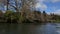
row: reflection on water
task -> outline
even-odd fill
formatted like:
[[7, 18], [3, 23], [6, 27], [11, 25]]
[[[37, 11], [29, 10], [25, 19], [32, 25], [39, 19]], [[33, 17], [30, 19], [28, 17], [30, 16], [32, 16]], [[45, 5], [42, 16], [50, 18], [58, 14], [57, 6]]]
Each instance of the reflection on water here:
[[57, 26], [60, 26], [60, 25], [55, 24], [57, 25], [48, 23], [47, 24], [43, 25], [45, 24], [36, 25], [32, 24], [0, 24], [0, 34], [60, 34], [59, 32], [60, 32], [59, 30], [60, 28], [57, 28]]

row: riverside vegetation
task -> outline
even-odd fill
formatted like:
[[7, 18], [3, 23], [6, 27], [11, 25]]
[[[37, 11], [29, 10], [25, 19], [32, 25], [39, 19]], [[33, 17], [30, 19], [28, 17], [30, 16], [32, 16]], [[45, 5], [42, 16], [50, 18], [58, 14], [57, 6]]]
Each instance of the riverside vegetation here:
[[[0, 23], [39, 23], [52, 22], [60, 22], [60, 15], [52, 14], [48, 15], [44, 10], [42, 14], [40, 11], [31, 11], [33, 12], [28, 11], [28, 13], [23, 12], [19, 12], [19, 13], [9, 10], [4, 13], [1, 11], [0, 12]], [[22, 13], [22, 14], [21, 15], [21, 13]]]

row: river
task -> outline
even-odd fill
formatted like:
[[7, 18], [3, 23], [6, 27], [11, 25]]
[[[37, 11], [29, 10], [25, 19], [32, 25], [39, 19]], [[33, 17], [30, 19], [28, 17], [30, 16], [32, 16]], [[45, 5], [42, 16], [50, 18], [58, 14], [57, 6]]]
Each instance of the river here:
[[52, 23], [42, 24], [2, 24], [1, 22], [0, 27], [0, 34], [60, 34], [60, 24], [58, 23], [54, 23], [56, 24]]

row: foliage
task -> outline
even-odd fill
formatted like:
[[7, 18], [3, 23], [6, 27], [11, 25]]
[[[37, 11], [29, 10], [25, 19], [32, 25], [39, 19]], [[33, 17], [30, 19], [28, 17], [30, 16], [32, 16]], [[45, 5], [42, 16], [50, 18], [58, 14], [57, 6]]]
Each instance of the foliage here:
[[10, 22], [14, 19], [16, 19], [16, 18], [13, 11], [9, 10], [8, 9], [4, 15], [5, 19]]
[[5, 14], [3, 14], [7, 17], [11, 16], [13, 13], [13, 11], [7, 10]]
[[[46, 21], [47, 22], [47, 19], [51, 21], [52, 20], [52, 22], [60, 22], [60, 15], [56, 15], [56, 14], [51, 14], [51, 16], [49, 15], [51, 18], [47, 17], [48, 16], [48, 14], [46, 14], [46, 12], [44, 10], [42, 14], [40, 11], [34, 11], [34, 13], [31, 13], [31, 15], [29, 14], [29, 15], [22, 12], [22, 14], [19, 12], [19, 13], [13, 11], [15, 11], [7, 10], [4, 14], [2, 11], [0, 11], [0, 14], [3, 14], [3, 16], [1, 15], [3, 19], [0, 20], [5, 20], [7, 23], [30, 23], [30, 22], [36, 22], [34, 20], [40, 21], [39, 22], [45, 22]], [[26, 17], [26, 15], [28, 16]], [[29, 16], [30, 16], [30, 17]], [[28, 18], [27, 18], [28, 17]], [[31, 18], [31, 19], [30, 19]], [[49, 19], [48, 18], [49, 18]], [[43, 20], [44, 20], [44, 21]]]
[[4, 16], [7, 21], [10, 20], [11, 23], [13, 20], [17, 22], [23, 22], [25, 19], [25, 17], [20, 15], [20, 12], [19, 14], [16, 12], [8, 10], [7, 12], [6, 10], [6, 14], [5, 12]]

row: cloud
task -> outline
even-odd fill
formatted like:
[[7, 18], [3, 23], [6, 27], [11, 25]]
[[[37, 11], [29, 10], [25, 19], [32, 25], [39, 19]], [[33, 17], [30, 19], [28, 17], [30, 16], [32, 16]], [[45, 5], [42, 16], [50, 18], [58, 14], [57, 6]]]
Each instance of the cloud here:
[[60, 15], [60, 9], [50, 12], [47, 12], [47, 14], [53, 13], [59, 15]]
[[56, 2], [60, 2], [60, 0], [51, 0], [51, 2], [55, 3]]
[[60, 0], [45, 0], [45, 2], [52, 2], [53, 3], [60, 2]]
[[47, 9], [47, 4], [46, 6], [43, 2], [45, 1], [43, 0], [36, 0], [35, 8], [37, 9], [40, 8], [40, 10], [43, 10]]
[[43, 3], [46, 2], [50, 2], [55, 3], [56, 2], [60, 2], [60, 0], [36, 0], [35, 8], [37, 9], [40, 8], [40, 10], [46, 10], [48, 8], [46, 4]]
[[51, 13], [53, 13], [59, 15], [60, 15], [60, 9], [57, 10]]
[[39, 9], [44, 10], [48, 7], [44, 4], [37, 3], [35, 6], [36, 9], [41, 8]]

